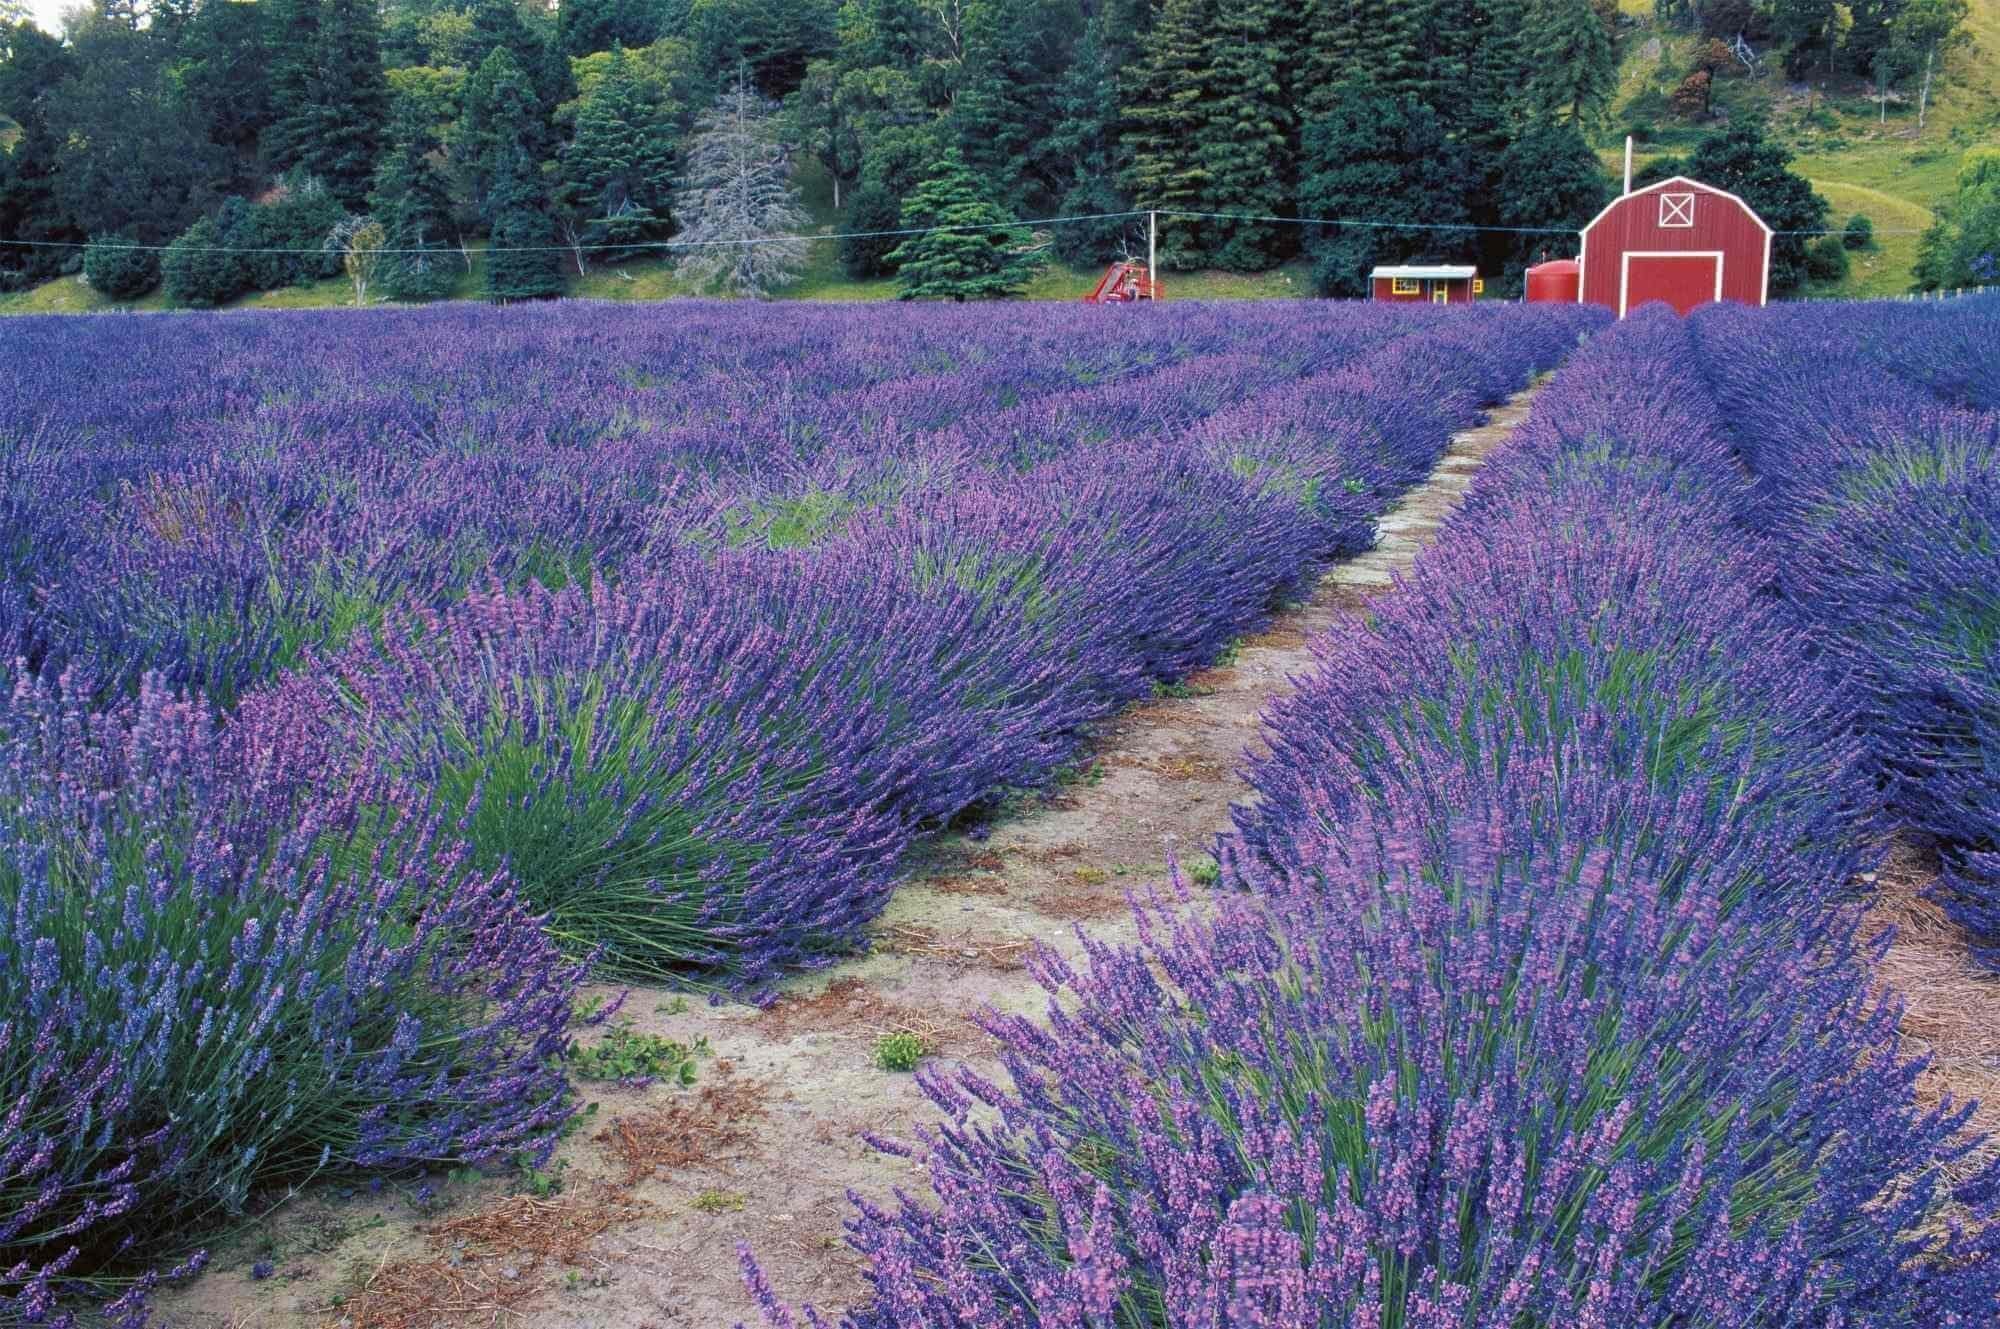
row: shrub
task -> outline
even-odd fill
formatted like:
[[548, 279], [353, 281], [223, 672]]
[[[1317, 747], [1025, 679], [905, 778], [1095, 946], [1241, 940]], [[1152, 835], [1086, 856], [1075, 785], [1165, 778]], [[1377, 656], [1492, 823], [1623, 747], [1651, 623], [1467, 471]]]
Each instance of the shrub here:
[[250, 288], [238, 255], [227, 251], [227, 237], [214, 219], [200, 218], [170, 244], [161, 262], [166, 296], [176, 305], [196, 308], [211, 307], [226, 303]]
[[897, 231], [901, 226], [901, 204], [899, 199], [878, 183], [862, 183], [850, 196], [842, 230], [851, 234], [840, 242], [841, 261], [848, 276], [857, 280], [893, 276], [896, 267], [887, 261], [887, 255], [898, 246], [903, 237], [892, 234], [864, 234]]
[[1836, 282], [1844, 280], [1849, 275], [1850, 263], [1843, 236], [1827, 235], [1812, 243], [1806, 250], [1806, 271], [1813, 280], [1824, 282]]
[[232, 729], [218, 739], [211, 710], [148, 685], [136, 699], [95, 715], [76, 699], [91, 692], [68, 677], [55, 684], [21, 683], [1, 724], [10, 756], [0, 778], [0, 1073], [11, 1102], [0, 1128], [0, 1307], [32, 1311], [52, 1290], [143, 1267], [158, 1252], [185, 1248], [241, 1210], [254, 1189], [327, 1170], [390, 1169], [444, 1161], [494, 1162], [518, 1151], [545, 1158], [570, 1110], [558, 1060], [581, 968], [560, 961], [500, 878], [466, 873], [416, 799], [378, 784], [308, 790], [294, 776], [295, 737]]
[[1873, 226], [1870, 217], [1858, 213], [1852, 215], [1846, 222], [1840, 237], [1842, 243], [1845, 248], [1852, 251], [1868, 250], [1874, 246]]
[[135, 247], [127, 234], [119, 233], [108, 236], [93, 237], [84, 250], [83, 273], [88, 284], [99, 293], [115, 300], [132, 300], [151, 290], [160, 281], [160, 258], [155, 251]]

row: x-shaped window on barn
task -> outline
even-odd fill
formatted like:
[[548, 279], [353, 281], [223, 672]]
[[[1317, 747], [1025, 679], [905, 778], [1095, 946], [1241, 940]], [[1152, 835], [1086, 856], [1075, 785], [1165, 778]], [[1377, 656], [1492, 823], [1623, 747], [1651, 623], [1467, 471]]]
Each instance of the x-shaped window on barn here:
[[1694, 224], [1694, 213], [1695, 195], [1691, 193], [1664, 194], [1660, 196], [1660, 209], [1658, 225], [1662, 228], [1691, 228]]

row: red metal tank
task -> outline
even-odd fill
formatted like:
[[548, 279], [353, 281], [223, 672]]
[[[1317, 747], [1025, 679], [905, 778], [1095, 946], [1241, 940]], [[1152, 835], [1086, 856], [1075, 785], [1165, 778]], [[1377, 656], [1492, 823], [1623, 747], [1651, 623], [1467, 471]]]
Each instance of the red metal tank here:
[[1581, 266], [1573, 258], [1548, 261], [1528, 268], [1525, 275], [1525, 295], [1528, 302], [1544, 302], [1577, 303], [1580, 297], [1581, 285]]

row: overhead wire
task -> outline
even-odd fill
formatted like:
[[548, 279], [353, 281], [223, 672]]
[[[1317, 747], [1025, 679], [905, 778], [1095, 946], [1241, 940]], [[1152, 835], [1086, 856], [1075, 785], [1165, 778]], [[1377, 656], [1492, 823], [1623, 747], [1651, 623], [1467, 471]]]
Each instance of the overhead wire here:
[[[1149, 217], [1362, 229], [1540, 235], [1576, 234], [1576, 228], [1505, 226], [1481, 223], [1422, 222], [1373, 218], [1284, 217], [1278, 215], [1160, 208], [1045, 217], [1012, 221], [811, 233], [793, 233], [694, 241], [665, 240], [616, 243], [487, 247], [469, 252], [492, 254], [532, 253], [667, 252], [803, 241], [829, 241], [905, 237], [944, 232], [1008, 231], [1101, 221], [1134, 220]], [[246, 247], [140, 243], [125, 241], [55, 241], [0, 238], [0, 245], [29, 248], [96, 249], [112, 251], [301, 256], [334, 253], [365, 255], [436, 255], [462, 251], [460, 246], [339, 248]], [[1772, 234], [1787, 236], [1841, 235], [1843, 228], [1781, 229]], [[1875, 235], [1919, 235], [1923, 231], [1910, 228], [1877, 228]]]

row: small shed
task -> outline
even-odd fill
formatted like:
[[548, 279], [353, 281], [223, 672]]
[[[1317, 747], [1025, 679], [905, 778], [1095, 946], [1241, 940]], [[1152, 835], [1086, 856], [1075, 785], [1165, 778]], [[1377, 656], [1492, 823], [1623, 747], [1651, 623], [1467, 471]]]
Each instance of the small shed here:
[[1378, 301], [1450, 304], [1469, 303], [1482, 293], [1483, 285], [1474, 266], [1463, 265], [1403, 265], [1376, 267], [1371, 274], [1372, 299]]
[[1773, 232], [1738, 196], [1685, 177], [1676, 177], [1626, 193], [1611, 202], [1582, 230], [1580, 300], [1610, 308], [1621, 318], [1645, 303], [1660, 301], [1684, 314], [1701, 305], [1725, 300], [1758, 306], [1766, 304]]
[[1575, 259], [1556, 259], [1537, 264], [1528, 268], [1525, 274], [1525, 298], [1528, 302], [1549, 303], [1575, 303], [1580, 301], [1581, 281], [1581, 267]]

